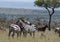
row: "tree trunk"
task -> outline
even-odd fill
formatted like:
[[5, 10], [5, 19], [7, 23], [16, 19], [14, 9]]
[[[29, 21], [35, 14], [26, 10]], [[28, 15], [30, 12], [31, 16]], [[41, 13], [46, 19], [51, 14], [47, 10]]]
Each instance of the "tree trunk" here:
[[51, 30], [50, 26], [51, 24], [51, 19], [52, 15], [49, 15], [49, 30]]
[[51, 18], [55, 11], [54, 10], [54, 6], [52, 9], [52, 14], [50, 11], [48, 7], [46, 5], [45, 9], [46, 8], [49, 14], [49, 32], [51, 29], [50, 25], [51, 27]]

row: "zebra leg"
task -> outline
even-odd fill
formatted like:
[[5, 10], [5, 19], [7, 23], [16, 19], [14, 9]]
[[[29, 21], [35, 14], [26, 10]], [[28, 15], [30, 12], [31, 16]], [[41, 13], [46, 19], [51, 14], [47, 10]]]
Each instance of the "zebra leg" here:
[[17, 39], [19, 36], [19, 30], [17, 33]]
[[22, 34], [22, 31], [20, 31], [20, 38]]
[[32, 33], [30, 31], [30, 36], [32, 36]]
[[59, 32], [59, 38], [60, 36], [60, 30]]
[[59, 36], [60, 38], [60, 34], [59, 32]]
[[35, 30], [33, 33], [33, 39], [35, 36]]
[[23, 36], [25, 36], [25, 32], [23, 32]]
[[23, 32], [23, 36], [26, 37], [27, 37], [27, 32]]
[[14, 38], [15, 33], [14, 29], [13, 31], [12, 38]]
[[25, 32], [25, 37], [27, 37], [27, 32]]
[[25, 30], [23, 30], [23, 36], [26, 37], [27, 35], [27, 31]]
[[10, 38], [10, 35], [12, 31], [12, 29], [9, 29], [9, 33], [8, 35]]

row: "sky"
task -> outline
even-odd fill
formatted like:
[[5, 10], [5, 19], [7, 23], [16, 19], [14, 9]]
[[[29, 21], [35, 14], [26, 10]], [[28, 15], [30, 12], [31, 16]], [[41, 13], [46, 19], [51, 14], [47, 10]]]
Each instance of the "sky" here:
[[34, 6], [34, 1], [36, 0], [0, 0], [0, 7], [7, 8], [22, 8], [33, 9], [37, 9], [39, 8]]
[[[36, 0], [0, 0], [0, 9], [1, 7], [6, 8], [20, 8], [33, 9], [43, 9], [45, 8], [41, 8], [39, 7], [33, 5], [35, 5], [34, 2]], [[58, 9], [60, 9], [59, 7]]]
[[0, 0], [1, 2], [5, 1], [12, 2], [34, 2], [36, 0]]

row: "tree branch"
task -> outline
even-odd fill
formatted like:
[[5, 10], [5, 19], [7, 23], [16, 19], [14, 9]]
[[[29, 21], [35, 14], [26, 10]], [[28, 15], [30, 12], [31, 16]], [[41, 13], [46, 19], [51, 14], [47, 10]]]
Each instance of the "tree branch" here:
[[52, 9], [52, 13], [49, 15], [53, 15], [55, 11], [53, 7]]
[[52, 9], [52, 13], [50, 13], [49, 9], [46, 7], [45, 7], [47, 10], [50, 16], [51, 15], [52, 16], [53, 15], [55, 11], [53, 7]]
[[50, 16], [50, 12], [48, 8], [46, 7], [45, 7], [47, 10]]

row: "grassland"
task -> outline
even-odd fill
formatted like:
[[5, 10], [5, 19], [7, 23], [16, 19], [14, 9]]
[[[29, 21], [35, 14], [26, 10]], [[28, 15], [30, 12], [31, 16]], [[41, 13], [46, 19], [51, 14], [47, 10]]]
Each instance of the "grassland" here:
[[6, 31], [5, 32], [0, 30], [0, 42], [60, 42], [60, 38], [57, 33], [56, 35], [54, 31], [48, 31], [47, 29], [44, 35], [46, 36], [41, 36], [41, 32], [36, 32], [35, 38], [31, 37], [28, 33], [28, 36], [26, 38], [22, 36], [18, 38], [17, 38], [15, 34], [14, 40], [12, 37], [8, 38], [8, 30]]

